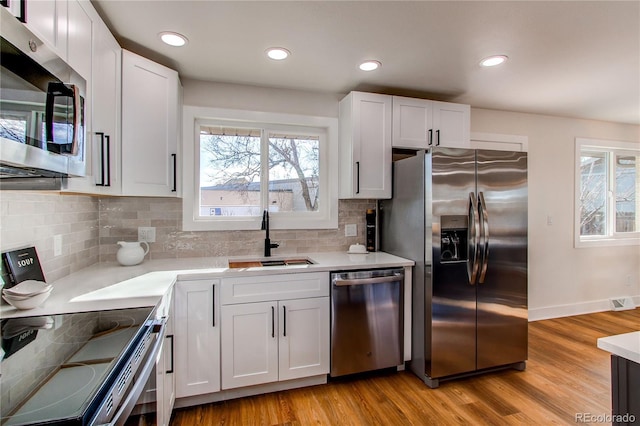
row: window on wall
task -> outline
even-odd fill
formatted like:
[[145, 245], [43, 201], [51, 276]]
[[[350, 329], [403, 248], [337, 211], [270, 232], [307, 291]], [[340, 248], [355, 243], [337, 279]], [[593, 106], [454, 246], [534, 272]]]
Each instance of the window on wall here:
[[319, 208], [321, 191], [320, 184], [320, 141], [325, 139], [322, 132], [314, 131], [286, 133], [252, 128], [234, 128], [202, 124], [200, 128], [199, 145], [200, 153], [200, 216], [260, 216], [265, 209], [273, 212], [316, 212]]
[[576, 246], [640, 244], [640, 202], [637, 195], [640, 184], [640, 145], [631, 143], [577, 138], [576, 146]]
[[[238, 112], [185, 107], [185, 127], [193, 128], [193, 186], [185, 179], [185, 187], [193, 187], [193, 194], [185, 194], [183, 225], [186, 230], [259, 229], [264, 209], [270, 212], [270, 224], [273, 229], [312, 229], [337, 227], [337, 174], [332, 172], [332, 155], [335, 168], [337, 149], [337, 119], [293, 118], [284, 115], [243, 112], [241, 119], [208, 118], [207, 115], [235, 116]], [[271, 122], [245, 120], [254, 116], [262, 118], [271, 117]], [[188, 174], [191, 168], [185, 167]], [[191, 160], [185, 158], [186, 164]]]

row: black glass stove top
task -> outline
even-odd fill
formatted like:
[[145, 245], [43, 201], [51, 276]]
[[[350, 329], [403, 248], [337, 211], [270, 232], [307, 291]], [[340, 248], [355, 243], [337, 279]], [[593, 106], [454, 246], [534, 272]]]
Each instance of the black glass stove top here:
[[0, 364], [0, 409], [2, 425], [63, 424], [85, 424], [106, 390], [105, 386], [116, 377], [119, 362], [130, 348], [132, 341], [136, 340], [153, 312], [153, 307], [9, 319], [1, 320], [2, 360]]

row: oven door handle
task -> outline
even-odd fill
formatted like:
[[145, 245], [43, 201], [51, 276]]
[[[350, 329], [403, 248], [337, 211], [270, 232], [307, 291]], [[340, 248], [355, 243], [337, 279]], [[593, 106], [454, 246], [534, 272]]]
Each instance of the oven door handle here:
[[146, 359], [145, 365], [140, 367], [138, 377], [129, 392], [126, 398], [122, 403], [118, 411], [110, 422], [106, 424], [109, 426], [120, 426], [124, 425], [143, 391], [154, 368], [157, 356], [161, 349], [166, 331], [166, 324], [164, 319], [154, 325], [154, 335], [157, 330], [157, 338]]

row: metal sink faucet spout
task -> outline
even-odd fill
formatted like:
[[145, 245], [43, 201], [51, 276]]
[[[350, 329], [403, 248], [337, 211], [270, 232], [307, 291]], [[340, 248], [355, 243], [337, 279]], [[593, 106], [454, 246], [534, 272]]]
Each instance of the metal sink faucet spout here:
[[271, 249], [280, 247], [278, 243], [271, 243], [269, 235], [269, 217], [268, 210], [264, 210], [263, 215], [261, 229], [266, 231], [264, 243], [264, 257], [271, 257]]

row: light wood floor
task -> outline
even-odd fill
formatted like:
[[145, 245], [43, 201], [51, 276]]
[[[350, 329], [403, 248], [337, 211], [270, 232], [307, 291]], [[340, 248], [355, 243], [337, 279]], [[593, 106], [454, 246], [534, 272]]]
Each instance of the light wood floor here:
[[529, 358], [526, 371], [520, 372], [510, 370], [442, 383], [439, 389], [429, 389], [416, 377], [408, 371], [352, 380], [331, 381], [329, 384], [175, 410], [170, 426], [225, 425], [387, 425], [466, 424], [479, 425], [526, 424], [535, 425], [558, 424], [576, 424], [575, 413], [609, 414], [611, 409], [610, 394], [610, 354], [596, 348], [596, 340], [600, 337], [640, 330], [640, 308], [631, 311], [607, 312], [529, 323]]

